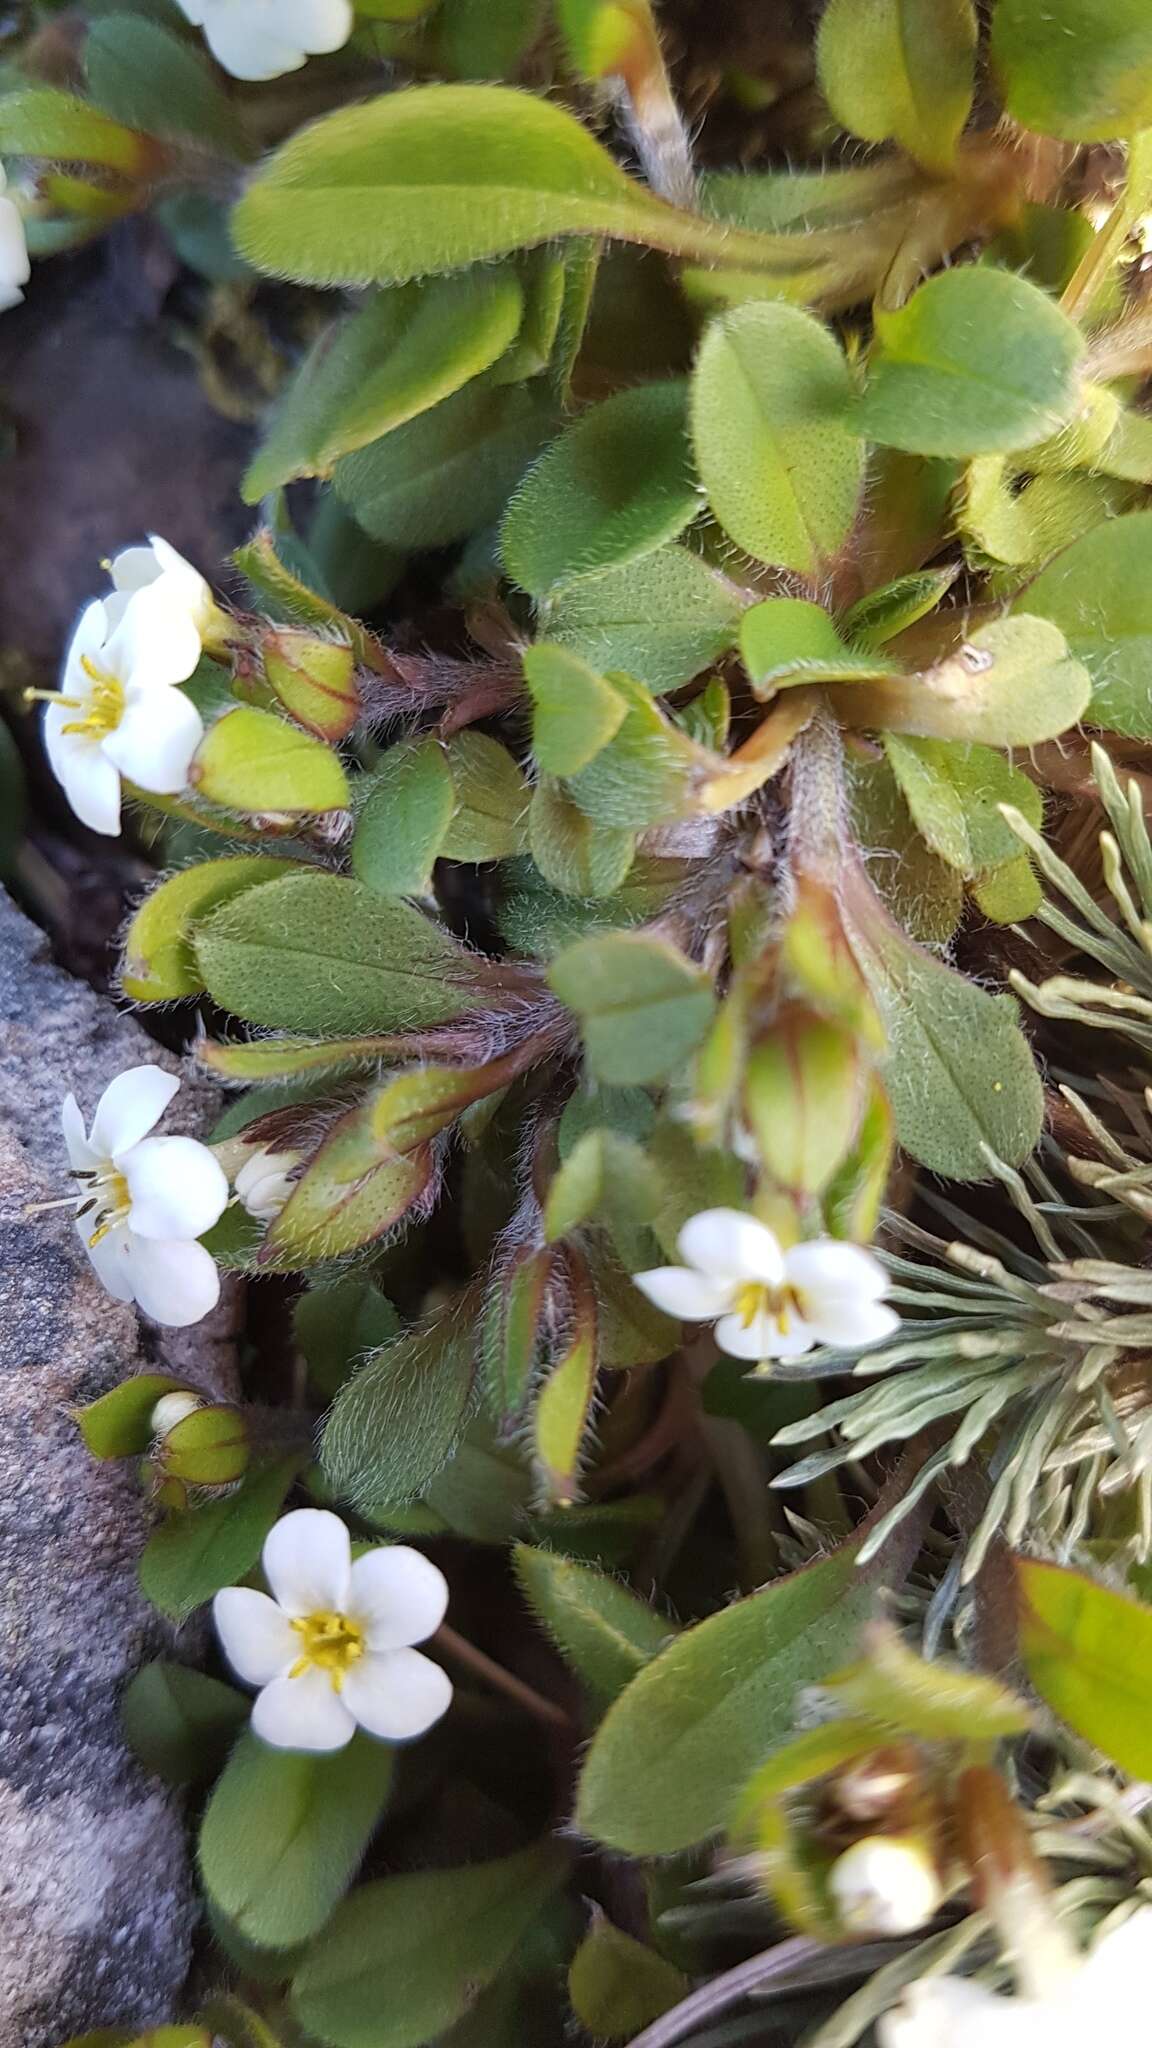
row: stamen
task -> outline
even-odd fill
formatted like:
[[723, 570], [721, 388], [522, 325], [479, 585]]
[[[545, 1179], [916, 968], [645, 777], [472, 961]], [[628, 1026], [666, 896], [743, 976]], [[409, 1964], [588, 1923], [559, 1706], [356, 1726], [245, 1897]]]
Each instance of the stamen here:
[[126, 1204], [105, 1212], [96, 1230], [88, 1240], [89, 1249], [94, 1248], [106, 1238], [114, 1228], [127, 1219], [130, 1212], [130, 1205]]
[[768, 1306], [768, 1291], [762, 1283], [750, 1282], [740, 1288], [736, 1301], [736, 1311], [739, 1315], [744, 1328], [750, 1328], [757, 1318]]
[[289, 1677], [300, 1676], [311, 1667], [327, 1671], [334, 1690], [340, 1691], [349, 1668], [363, 1656], [365, 1649], [364, 1633], [360, 1625], [344, 1614], [331, 1611], [322, 1611], [311, 1615], [291, 1620], [291, 1629], [303, 1638], [303, 1652], [290, 1669]]
[[28, 687], [22, 691], [22, 701], [26, 704], [42, 701], [70, 708], [83, 709], [83, 699], [65, 695], [59, 690]]

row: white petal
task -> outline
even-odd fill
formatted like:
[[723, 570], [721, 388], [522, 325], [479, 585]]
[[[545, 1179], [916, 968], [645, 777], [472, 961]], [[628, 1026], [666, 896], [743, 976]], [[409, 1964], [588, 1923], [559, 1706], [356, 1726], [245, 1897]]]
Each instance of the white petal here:
[[877, 2031], [880, 2048], [1072, 2048], [1068, 2037], [1058, 2038], [1053, 2029], [1051, 2009], [1036, 2002], [1002, 1998], [962, 1979], [944, 1977], [923, 1979], [906, 1988], [902, 2002], [879, 2021]]
[[263, 1548], [262, 1566], [274, 1597], [290, 1617], [300, 1617], [323, 1612], [346, 1613], [349, 1590], [351, 1561], [349, 1536], [343, 1520], [327, 1510], [297, 1509], [284, 1516], [273, 1526]]
[[153, 545], [135, 545], [119, 551], [109, 564], [109, 573], [115, 591], [130, 596], [154, 582], [162, 572]]
[[301, 1155], [290, 1153], [275, 1154], [262, 1147], [235, 1174], [234, 1191], [244, 1207], [253, 1218], [260, 1221], [269, 1221], [279, 1215], [295, 1188], [294, 1170], [299, 1165]]
[[114, 1299], [129, 1303], [135, 1299], [135, 1288], [131, 1265], [131, 1245], [130, 1234], [126, 1225], [120, 1225], [109, 1231], [94, 1244], [90, 1242], [97, 1229], [97, 1216], [94, 1212], [84, 1219], [77, 1218], [77, 1229], [88, 1257], [102, 1285]]
[[373, 1549], [352, 1563], [348, 1614], [365, 1629], [369, 1651], [389, 1651], [424, 1641], [441, 1625], [450, 1593], [443, 1572], [420, 1552], [402, 1544]]
[[690, 1267], [661, 1267], [632, 1275], [633, 1283], [654, 1305], [668, 1314], [684, 1321], [711, 1320], [730, 1309], [739, 1284], [727, 1278], [715, 1278]]
[[1105, 2010], [1118, 2016], [1126, 2009], [1135, 2012], [1138, 2001], [1146, 2001], [1152, 1965], [1152, 1907], [1142, 1907], [1103, 1937], [1087, 1958], [1076, 1980], [1075, 1988], [1077, 2003], [1082, 2005], [1086, 2026], [1091, 2012], [1103, 2017]]
[[201, 641], [197, 625], [173, 588], [163, 576], [131, 596], [104, 650], [103, 665], [135, 689], [177, 684], [191, 677], [200, 659]]
[[828, 1238], [819, 1238], [791, 1247], [785, 1254], [785, 1266], [789, 1283], [815, 1299], [837, 1298], [842, 1300], [877, 1301], [887, 1294], [890, 1283], [889, 1275], [879, 1260], [862, 1246]]
[[720, 1349], [732, 1356], [751, 1360], [778, 1359], [802, 1355], [813, 1348], [817, 1340], [812, 1330], [794, 1312], [788, 1315], [786, 1327], [782, 1331], [774, 1316], [762, 1311], [747, 1325], [739, 1315], [728, 1315], [716, 1325], [715, 1337]]
[[116, 730], [104, 740], [103, 751], [122, 773], [140, 788], [155, 794], [175, 795], [187, 788], [192, 758], [203, 736], [205, 726], [194, 704], [178, 688], [166, 686], [132, 692]]
[[441, 1667], [415, 1649], [405, 1648], [367, 1656], [350, 1668], [344, 1680], [342, 1697], [358, 1723], [370, 1733], [387, 1740], [400, 1741], [423, 1735], [446, 1711], [454, 1694], [451, 1682]]
[[30, 266], [23, 215], [11, 198], [3, 197], [0, 201], [0, 274], [6, 287], [14, 291], [29, 281]]
[[348, 40], [353, 26], [353, 12], [350, 0], [277, 0], [276, 17], [277, 32], [311, 55], [331, 53], [343, 47]]
[[157, 1123], [179, 1089], [180, 1081], [157, 1065], [147, 1064], [128, 1069], [115, 1077], [102, 1094], [93, 1120], [89, 1143], [101, 1159], [111, 1159], [139, 1143]]
[[869, 1346], [893, 1334], [900, 1327], [900, 1316], [882, 1303], [872, 1301], [838, 1302], [802, 1297], [806, 1318], [818, 1342], [844, 1349]]
[[125, 1152], [114, 1155], [115, 1163], [127, 1182], [132, 1204], [130, 1223], [135, 1234], [146, 1239], [197, 1239], [218, 1220], [229, 1200], [228, 1180], [210, 1149], [190, 1137], [164, 1136], [149, 1138]]
[[213, 1620], [226, 1658], [238, 1676], [246, 1683], [263, 1686], [287, 1672], [300, 1653], [300, 1639], [277, 1604], [262, 1592], [243, 1587], [229, 1587], [217, 1593], [213, 1603]]
[[679, 1233], [678, 1248], [685, 1263], [712, 1277], [759, 1281], [776, 1287], [784, 1278], [784, 1264], [779, 1244], [773, 1232], [746, 1212], [723, 1208], [716, 1208], [698, 1213], [687, 1222]]
[[252, 7], [236, 5], [234, 1], [226, 10], [214, 5], [205, 11], [204, 33], [215, 60], [233, 76], [248, 81], [264, 81], [301, 68], [306, 58], [300, 47], [269, 31], [265, 18], [257, 18]]
[[93, 680], [82, 667], [84, 656], [98, 665], [108, 637], [108, 622], [104, 604], [99, 600], [94, 600], [85, 607], [78, 621], [68, 648], [65, 660], [62, 686], [67, 694], [89, 693], [93, 686]]
[[51, 767], [62, 786], [70, 807], [83, 825], [105, 836], [118, 836], [121, 826], [121, 775], [94, 739], [76, 734], [64, 735], [59, 730], [71, 714], [49, 705], [44, 724], [45, 747]]
[[251, 1730], [263, 1741], [275, 1747], [316, 1752], [334, 1751], [345, 1747], [355, 1733], [356, 1721], [333, 1686], [328, 1673], [312, 1666], [297, 1676], [276, 1678], [260, 1692], [253, 1707]]
[[70, 1092], [61, 1106], [61, 1125], [70, 1162], [73, 1167], [87, 1169], [94, 1167], [98, 1162], [98, 1156], [88, 1142], [84, 1120], [75, 1095]]
[[164, 1327], [185, 1328], [202, 1320], [217, 1305], [220, 1293], [220, 1277], [214, 1260], [204, 1247], [192, 1240], [165, 1240], [141, 1237], [130, 1231], [128, 1260], [136, 1301], [142, 1312]]

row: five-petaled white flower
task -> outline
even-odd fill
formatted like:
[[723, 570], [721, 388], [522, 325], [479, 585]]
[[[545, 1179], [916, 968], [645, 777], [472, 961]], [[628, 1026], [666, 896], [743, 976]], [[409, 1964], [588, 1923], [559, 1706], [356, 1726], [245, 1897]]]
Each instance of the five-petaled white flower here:
[[7, 180], [4, 168], [0, 165], [0, 311], [8, 309], [22, 302], [24, 296], [23, 287], [30, 278], [30, 265], [23, 214], [17, 204], [7, 194]]
[[300, 68], [308, 56], [335, 52], [347, 42], [354, 26], [351, 0], [177, 0], [187, 19], [202, 30], [211, 52], [221, 66], [238, 79], [253, 81], [272, 79]]
[[276, 1151], [264, 1146], [255, 1149], [236, 1174], [234, 1184], [236, 1194], [248, 1214], [258, 1221], [271, 1221], [279, 1215], [296, 1186], [296, 1171], [301, 1164], [302, 1154], [291, 1150]]
[[228, 1201], [227, 1178], [208, 1148], [190, 1137], [149, 1135], [179, 1088], [180, 1082], [156, 1066], [131, 1068], [115, 1078], [102, 1094], [89, 1133], [74, 1095], [63, 1103], [62, 1126], [77, 1188], [76, 1226], [99, 1278], [114, 1299], [136, 1302], [155, 1322], [181, 1328], [203, 1319], [219, 1299], [219, 1274], [210, 1253], [195, 1240], [220, 1217]]
[[444, 1714], [452, 1698], [452, 1684], [441, 1667], [411, 1646], [433, 1635], [443, 1619], [449, 1591], [442, 1572], [419, 1552], [405, 1545], [375, 1548], [352, 1562], [349, 1535], [341, 1518], [325, 1510], [301, 1509], [284, 1516], [268, 1534], [261, 1561], [272, 1596], [244, 1587], [230, 1587], [215, 1595], [214, 1619], [224, 1652], [240, 1679], [261, 1689], [253, 1706], [252, 1729], [265, 1743], [288, 1749], [327, 1751], [344, 1748], [359, 1726], [374, 1736], [400, 1742], [423, 1734]]
[[117, 592], [106, 601], [94, 600], [83, 612], [66, 657], [60, 690], [46, 693], [44, 736], [49, 761], [75, 813], [90, 829], [112, 837], [120, 831], [121, 777], [151, 793], [172, 796], [186, 787], [191, 759], [203, 735], [203, 723], [192, 701], [175, 686], [191, 677], [200, 657], [200, 639], [191, 622], [157, 582], [131, 597]]
[[684, 1321], [716, 1321], [716, 1343], [730, 1356], [752, 1360], [796, 1357], [819, 1345], [866, 1346], [894, 1332], [900, 1318], [882, 1303], [889, 1285], [885, 1269], [871, 1253], [858, 1245], [823, 1237], [782, 1249], [772, 1230], [745, 1212], [719, 1208], [700, 1212], [685, 1224], [677, 1240], [685, 1265], [659, 1268], [633, 1275], [634, 1282], [658, 1308]]
[[1148, 1989], [1152, 1964], [1152, 1908], [1141, 1908], [1107, 1933], [1083, 1961], [1055, 1979], [1043, 1996], [1004, 1998], [973, 1982], [948, 1976], [923, 1978], [906, 1988], [901, 2003], [877, 2023], [881, 2048], [1080, 2048], [1098, 2038], [1116, 2048], [1148, 2042]]

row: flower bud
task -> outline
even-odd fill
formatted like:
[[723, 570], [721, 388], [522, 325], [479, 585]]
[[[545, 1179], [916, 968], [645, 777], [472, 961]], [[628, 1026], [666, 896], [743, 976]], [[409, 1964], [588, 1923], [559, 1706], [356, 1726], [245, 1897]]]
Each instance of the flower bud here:
[[293, 1150], [276, 1151], [262, 1146], [254, 1152], [236, 1174], [234, 1184], [236, 1194], [247, 1213], [257, 1221], [270, 1222], [280, 1214], [295, 1187], [294, 1175], [302, 1160], [302, 1154]]
[[201, 1397], [187, 1390], [172, 1391], [161, 1397], [152, 1410], [150, 1424], [153, 1436], [162, 1440], [181, 1422], [198, 1411], [202, 1404]]
[[798, 1004], [785, 1006], [766, 1035], [752, 1049], [746, 1061], [743, 1110], [765, 1168], [787, 1188], [801, 1194], [818, 1195], [850, 1150], [859, 1128], [868, 1078], [858, 1043], [850, 1032]]
[[183, 1413], [161, 1436], [153, 1449], [150, 1475], [154, 1487], [162, 1488], [162, 1498], [175, 1499], [176, 1494], [198, 1488], [213, 1489], [230, 1487], [242, 1477], [249, 1463], [250, 1449], [245, 1421], [240, 1411], [230, 1405], [196, 1402], [193, 1410]]
[[855, 1843], [838, 1858], [829, 1871], [828, 1886], [845, 1932], [862, 1936], [894, 1936], [910, 1933], [926, 1924], [940, 1904], [941, 1889], [932, 1858], [923, 1843], [912, 1837], [868, 1836]]
[[273, 693], [294, 720], [321, 739], [334, 743], [345, 737], [359, 717], [360, 705], [353, 649], [345, 643], [298, 627], [280, 626], [266, 630], [261, 637], [264, 676]]
[[922, 1773], [921, 1760], [911, 1743], [876, 1749], [846, 1766], [831, 1782], [831, 1794], [838, 1812], [849, 1820], [862, 1825], [886, 1820], [890, 1826], [893, 1815], [918, 1787]]
[[818, 878], [808, 873], [797, 874], [795, 901], [781, 938], [781, 961], [793, 985], [821, 1013], [834, 1018], [874, 1050], [883, 1052], [887, 1038], [879, 1013], [849, 937], [835, 892]]

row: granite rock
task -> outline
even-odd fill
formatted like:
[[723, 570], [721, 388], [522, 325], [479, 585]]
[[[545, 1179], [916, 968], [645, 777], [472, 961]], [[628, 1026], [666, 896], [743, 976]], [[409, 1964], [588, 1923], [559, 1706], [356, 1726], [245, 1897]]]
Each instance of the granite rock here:
[[[135, 1763], [121, 1735], [118, 1696], [135, 1668], [172, 1645], [170, 1635], [137, 1591], [135, 1568], [148, 1520], [133, 1471], [123, 1464], [97, 1464], [86, 1454], [69, 1411], [140, 1370], [171, 1370], [225, 1397], [233, 1392], [234, 1297], [194, 1331], [164, 1333], [103, 1294], [65, 1211], [27, 1218], [25, 1207], [69, 1191], [58, 1109], [70, 1087], [89, 1116], [106, 1082], [125, 1067], [149, 1061], [179, 1069], [132, 1020], [49, 963], [43, 936], [0, 894], [0, 2048], [53, 2048], [73, 2034], [113, 2024], [140, 2027], [174, 2017], [186, 1976], [196, 1906], [179, 1805]], [[202, 1130], [216, 1107], [212, 1087], [192, 1076], [172, 1107], [164, 1128]]]

